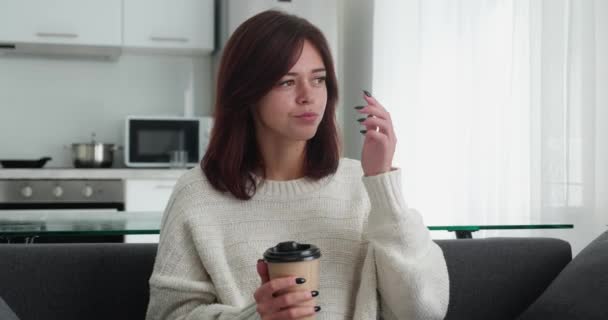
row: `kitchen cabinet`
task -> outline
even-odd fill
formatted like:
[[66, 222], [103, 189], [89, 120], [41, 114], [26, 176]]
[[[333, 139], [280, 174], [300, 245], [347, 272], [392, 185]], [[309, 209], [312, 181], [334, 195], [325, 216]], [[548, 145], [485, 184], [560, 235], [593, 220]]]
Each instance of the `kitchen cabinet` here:
[[28, 0], [0, 0], [0, 43], [6, 44], [33, 43], [108, 46], [119, 47], [122, 43], [122, 0], [56, 0], [50, 1]]
[[215, 23], [214, 0], [124, 0], [124, 48], [153, 49], [176, 51], [185, 51], [193, 53], [207, 53], [214, 50], [214, 29]]
[[[133, 214], [137, 214], [137, 212], [164, 211], [166, 207], [174, 187], [178, 179], [127, 179], [125, 182], [125, 210]], [[156, 243], [160, 240], [158, 235], [127, 235], [124, 242], [131, 243]]]

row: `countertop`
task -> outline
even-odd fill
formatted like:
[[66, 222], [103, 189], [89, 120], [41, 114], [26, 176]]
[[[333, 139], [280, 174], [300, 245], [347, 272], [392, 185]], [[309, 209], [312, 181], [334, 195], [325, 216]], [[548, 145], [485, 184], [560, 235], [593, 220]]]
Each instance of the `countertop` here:
[[21, 169], [10, 169], [0, 168], [0, 179], [177, 179], [189, 169], [144, 169], [122, 168], [94, 169], [60, 168]]

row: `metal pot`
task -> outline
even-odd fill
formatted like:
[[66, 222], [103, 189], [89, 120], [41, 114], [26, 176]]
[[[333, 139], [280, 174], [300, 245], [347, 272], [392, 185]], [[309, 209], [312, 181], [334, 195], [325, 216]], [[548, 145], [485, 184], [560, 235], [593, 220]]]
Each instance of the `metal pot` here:
[[114, 155], [114, 151], [120, 149], [113, 144], [99, 143], [95, 141], [95, 134], [93, 134], [91, 143], [75, 143], [71, 145], [73, 165], [77, 168], [108, 168], [112, 166]]

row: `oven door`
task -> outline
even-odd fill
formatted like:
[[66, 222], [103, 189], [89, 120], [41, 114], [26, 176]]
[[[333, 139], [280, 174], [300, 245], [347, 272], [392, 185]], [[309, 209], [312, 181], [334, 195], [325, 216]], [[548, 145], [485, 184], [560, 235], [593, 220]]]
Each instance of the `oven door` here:
[[127, 118], [125, 141], [126, 150], [125, 160], [127, 167], [168, 167], [170, 164], [170, 155], [172, 151], [187, 151], [187, 165], [192, 167], [196, 165], [201, 156], [201, 118], [135, 118], [131, 117]]

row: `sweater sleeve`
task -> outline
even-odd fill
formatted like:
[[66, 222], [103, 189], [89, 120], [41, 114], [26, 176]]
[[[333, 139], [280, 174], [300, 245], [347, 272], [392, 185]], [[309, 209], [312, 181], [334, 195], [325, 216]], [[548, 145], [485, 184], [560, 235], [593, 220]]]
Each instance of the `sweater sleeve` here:
[[156, 258], [149, 284], [150, 288], [150, 298], [146, 316], [146, 320], [256, 320], [260, 319], [255, 303], [244, 306], [231, 306], [218, 303], [215, 287], [198, 254], [191, 233], [191, 229], [182, 211], [183, 201], [180, 201], [179, 192], [174, 191], [166, 210], [161, 225], [161, 234]]
[[371, 208], [364, 236], [369, 243], [370, 248], [367, 253], [366, 261], [375, 261], [375, 268], [382, 319], [443, 319], [447, 311], [449, 299], [449, 280], [445, 259], [439, 246], [432, 241], [429, 231], [423, 223], [421, 215], [417, 211], [407, 208], [402, 195], [400, 170], [397, 169], [386, 173], [362, 178], [364, 185], [369, 196]]

